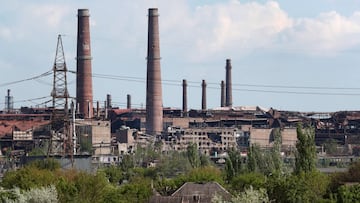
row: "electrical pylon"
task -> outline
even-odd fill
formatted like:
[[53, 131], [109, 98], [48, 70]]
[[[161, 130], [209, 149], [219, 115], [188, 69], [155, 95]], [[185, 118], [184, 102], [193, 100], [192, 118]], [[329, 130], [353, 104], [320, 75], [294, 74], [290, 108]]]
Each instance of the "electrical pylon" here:
[[69, 94], [67, 88], [67, 79], [66, 75], [67, 69], [63, 47], [61, 35], [58, 35], [57, 45], [55, 59], [53, 67], [53, 89], [51, 93], [53, 106], [51, 129], [51, 135], [49, 147], [48, 154], [59, 155], [66, 155], [70, 146], [66, 145], [71, 140], [70, 135], [69, 119], [68, 110], [68, 102]]

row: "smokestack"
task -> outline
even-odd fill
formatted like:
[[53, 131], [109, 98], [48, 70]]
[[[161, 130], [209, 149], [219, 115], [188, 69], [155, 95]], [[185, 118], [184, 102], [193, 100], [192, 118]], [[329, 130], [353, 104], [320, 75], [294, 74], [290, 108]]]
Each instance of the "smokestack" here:
[[225, 105], [225, 83], [222, 79], [221, 84], [221, 107], [224, 107]]
[[207, 109], [206, 104], [206, 84], [205, 80], [202, 80], [202, 110], [205, 111]]
[[129, 94], [127, 94], [127, 109], [131, 109], [131, 95]]
[[96, 105], [97, 103], [96, 108], [96, 117], [99, 118], [100, 116], [100, 103], [98, 100], [97, 102]]
[[183, 81], [183, 115], [186, 116], [187, 116], [187, 110], [188, 112], [187, 107], [187, 82], [184, 78]]
[[84, 118], [93, 118], [93, 102], [92, 79], [92, 68], [91, 64], [92, 56], [91, 58], [90, 37], [90, 32], [89, 19], [90, 15], [88, 9], [78, 9], [78, 19], [77, 42], [77, 77], [76, 94], [77, 102], [79, 105], [79, 112], [84, 115]]
[[107, 94], [106, 101], [106, 105], [108, 109], [111, 109], [112, 107], [112, 102], [111, 95], [109, 94]]
[[13, 103], [14, 105], [13, 98], [14, 97], [10, 96], [10, 89], [8, 89], [7, 92], [7, 96], [5, 96], [5, 112], [9, 113], [12, 112], [13, 108]]
[[233, 106], [232, 105], [232, 85], [231, 68], [232, 68], [231, 65], [231, 59], [226, 59], [226, 103], [225, 105], [229, 107]]
[[148, 11], [148, 36], [147, 59], [147, 79], [146, 102], [146, 133], [152, 135], [160, 134], [163, 129], [163, 117], [162, 96], [161, 75], [160, 62], [160, 58], [159, 27], [158, 18], [159, 20], [158, 8], [150, 8]]

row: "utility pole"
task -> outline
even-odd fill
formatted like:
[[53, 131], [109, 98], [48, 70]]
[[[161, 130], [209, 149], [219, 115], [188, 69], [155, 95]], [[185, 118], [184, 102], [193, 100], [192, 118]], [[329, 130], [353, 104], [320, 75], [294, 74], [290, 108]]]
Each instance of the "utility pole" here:
[[[67, 69], [63, 47], [61, 35], [58, 35], [57, 47], [56, 50], [55, 59], [53, 67], [53, 89], [51, 93], [52, 98], [53, 108], [51, 123], [51, 136], [49, 145], [48, 154], [59, 154], [66, 155], [69, 150], [68, 148], [72, 146], [71, 139], [69, 122], [68, 107], [68, 102], [69, 94], [67, 88], [67, 79], [66, 75]], [[69, 142], [69, 144], [66, 143]]]

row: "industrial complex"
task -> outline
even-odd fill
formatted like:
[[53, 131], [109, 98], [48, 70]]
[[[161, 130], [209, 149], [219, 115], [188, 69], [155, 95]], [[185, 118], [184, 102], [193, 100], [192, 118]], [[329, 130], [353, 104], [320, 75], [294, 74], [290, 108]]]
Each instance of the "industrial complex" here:
[[225, 156], [227, 151], [231, 149], [239, 149], [244, 157], [250, 145], [256, 144], [262, 148], [271, 148], [274, 142], [275, 129], [280, 129], [282, 141], [282, 146], [281, 150], [285, 156], [294, 150], [297, 139], [296, 129], [298, 122], [315, 127], [315, 139], [319, 154], [325, 156], [331, 154], [323, 148], [324, 144], [330, 142], [335, 143], [336, 149], [331, 152], [333, 156], [357, 156], [360, 152], [360, 111], [326, 112], [301, 112], [278, 110], [272, 108], [268, 109], [258, 106], [238, 106], [232, 102], [232, 66], [231, 59], [224, 59], [224, 80], [218, 82], [221, 87], [218, 108], [207, 109], [206, 79], [202, 79], [201, 104], [201, 109], [188, 109], [187, 86], [187, 80], [183, 78], [182, 91], [182, 109], [176, 108], [164, 108], [162, 98], [163, 94], [162, 89], [159, 26], [159, 12], [157, 8], [149, 8], [148, 13], [147, 71], [146, 88], [146, 108], [133, 108], [131, 104], [131, 95], [127, 95], [127, 103], [126, 108], [120, 108], [112, 105], [111, 95], [106, 95], [107, 101], [103, 104], [93, 100], [92, 67], [90, 24], [90, 11], [86, 9], [79, 9], [77, 14], [78, 20], [77, 38], [76, 99], [71, 102], [67, 87], [67, 68], [60, 34], [58, 39], [57, 48], [53, 70], [54, 77], [52, 95], [54, 104], [50, 107], [36, 108], [28, 107], [14, 108], [13, 99], [9, 89], [5, 98], [5, 106], [0, 115], [0, 143], [2, 155], [8, 155], [14, 158], [16, 166], [25, 156], [36, 155], [63, 157], [73, 160], [77, 157], [90, 157], [93, 164], [113, 164], [119, 162], [124, 154], [133, 153], [136, 147], [143, 146], [157, 142], [161, 143], [161, 153], [173, 150], [185, 151], [190, 143], [196, 143], [200, 152], [214, 158]]

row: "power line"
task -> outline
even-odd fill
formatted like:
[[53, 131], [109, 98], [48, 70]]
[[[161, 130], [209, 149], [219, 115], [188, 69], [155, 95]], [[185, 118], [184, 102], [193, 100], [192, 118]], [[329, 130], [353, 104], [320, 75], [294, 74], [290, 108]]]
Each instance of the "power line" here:
[[43, 77], [47, 76], [52, 74], [52, 70], [50, 70], [46, 72], [36, 76], [29, 78], [16, 81], [4, 83], [0, 84], [0, 87], [8, 86], [11, 85], [23, 82], [37, 79]]
[[[45, 98], [50, 98], [50, 96], [44, 96], [42, 97], [34, 98], [22, 100], [18, 100], [13, 102], [13, 103], [17, 103], [30, 102], [38, 100], [47, 99]], [[3, 102], [1, 103], [0, 104], [6, 104]], [[48, 101], [44, 102], [42, 103], [47, 103]]]
[[[335, 96], [360, 96], [360, 93], [354, 93], [332, 92], [315, 92], [299, 91], [277, 90], [252, 89], [241, 88], [233, 88], [233, 91], [238, 91], [257, 92], [268, 93], [289, 94], [312, 95]], [[273, 85], [267, 85], [245, 84], [239, 84], [233, 83], [233, 86], [254, 87], [271, 88], [294, 89], [322, 90], [360, 90], [360, 88], [354, 87], [348, 87], [350, 88], [342, 87], [334, 87], [312, 86], [295, 86]], [[98, 78], [117, 80], [135, 82], [145, 83], [146, 79], [141, 77], [121, 76], [101, 74], [93, 74], [93, 77]], [[181, 86], [182, 81], [174, 80], [162, 80], [162, 84], [172, 86]], [[201, 85], [187, 85], [190, 87], [201, 88]], [[219, 87], [215, 87], [209, 86], [206, 88], [213, 89], [222, 89]], [[187, 81], [188, 83], [195, 84], [199, 84], [200, 82], [191, 81]], [[220, 85], [217, 83], [211, 83], [211, 82], [207, 85]]]
[[[323, 92], [319, 91], [315, 92], [307, 91], [297, 91], [262, 89], [237, 88], [233, 88], [233, 91], [260, 92], [263, 93], [290, 94], [309, 95], [335, 96], [360, 96], [360, 93], [355, 93], [333, 92]], [[233, 86], [238, 87], [270, 88], [291, 89], [322, 90], [360, 90], [360, 87], [335, 87], [313, 86], [293, 86], [277, 85], [255, 84], [237, 83], [233, 83]], [[146, 83], [146, 79], [142, 77], [126, 76], [114, 75], [102, 74], [98, 74], [94, 73], [91, 77], [98, 78], [115, 80], [142, 83]], [[0, 84], [0, 88], [1, 87], [7, 86], [23, 82], [33, 80], [40, 82], [39, 77], [40, 78], [45, 77], [52, 74], [52, 70], [46, 72], [36, 76], [29, 78], [11, 82], [4, 83]], [[162, 82], [163, 85], [174, 86], [182, 86], [182, 81], [176, 80], [163, 79]], [[219, 83], [208, 82], [207, 84], [210, 85], [206, 88], [220, 90]], [[188, 85], [188, 87], [201, 88], [200, 82], [191, 81], [187, 81], [188, 84], [194, 84], [192, 85]], [[70, 73], [76, 74], [76, 71], [69, 70]], [[44, 81], [40, 81], [43, 83], [45, 83]], [[200, 85], [194, 85], [198, 83]]]

